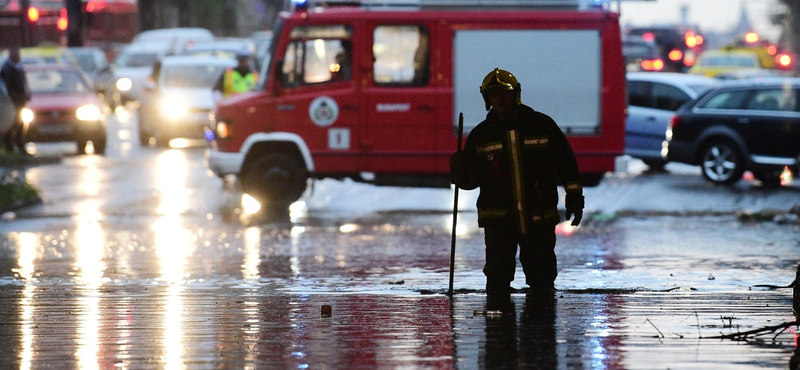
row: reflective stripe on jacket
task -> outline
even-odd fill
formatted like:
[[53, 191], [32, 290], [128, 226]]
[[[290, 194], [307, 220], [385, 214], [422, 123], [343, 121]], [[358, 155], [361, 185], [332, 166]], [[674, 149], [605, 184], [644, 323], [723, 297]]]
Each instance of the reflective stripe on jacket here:
[[255, 71], [242, 76], [238, 70], [234, 69], [228, 69], [225, 73], [223, 83], [223, 96], [229, 96], [233, 94], [245, 92], [253, 90], [259, 77]]

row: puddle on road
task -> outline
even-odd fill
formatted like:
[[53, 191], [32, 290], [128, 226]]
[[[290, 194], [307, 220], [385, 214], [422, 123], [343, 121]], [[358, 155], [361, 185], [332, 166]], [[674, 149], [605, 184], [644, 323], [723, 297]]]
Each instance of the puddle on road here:
[[[242, 228], [163, 218], [160, 223], [135, 225], [128, 220], [85, 222], [65, 227], [47, 223], [46, 230], [24, 231], [26, 224], [0, 234], [0, 335], [10, 351], [0, 351], [0, 361], [14, 368], [44, 367], [60, 364], [70, 367], [166, 368], [171, 366], [289, 368], [484, 368], [511, 367], [628, 369], [710, 367], [785, 369], [797, 346], [796, 326], [741, 342], [703, 338], [791, 322], [791, 290], [750, 290], [756, 284], [787, 285], [794, 277], [799, 240], [796, 227], [767, 224], [742, 224], [728, 217], [658, 217], [590, 223], [561, 233], [557, 248], [559, 259], [558, 297], [552, 307], [516, 293], [502, 316], [474, 314], [487, 309], [482, 276], [483, 238], [477, 229], [458, 234], [454, 304], [442, 293], [448, 285], [450, 236], [446, 214], [413, 217], [343, 223], [310, 222], [288, 227], [262, 226]], [[331, 317], [321, 317], [321, 305], [331, 305]], [[522, 289], [522, 274], [519, 270], [515, 286]]]

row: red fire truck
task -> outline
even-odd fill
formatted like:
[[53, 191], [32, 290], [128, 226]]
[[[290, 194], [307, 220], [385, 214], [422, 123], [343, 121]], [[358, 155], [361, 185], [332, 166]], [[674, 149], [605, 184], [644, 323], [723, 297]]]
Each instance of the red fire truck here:
[[625, 82], [618, 14], [601, 10], [580, 10], [576, 8], [495, 10], [451, 8], [460, 1], [451, 0], [445, 8], [340, 6], [323, 8], [303, 8], [282, 15], [276, 22], [270, 60], [262, 70], [257, 91], [225, 98], [216, 106], [214, 127], [206, 132], [212, 146], [206, 155], [209, 168], [218, 176], [237, 175], [244, 191], [269, 207], [284, 207], [300, 198], [307, 185], [307, 179], [349, 178], [381, 185], [424, 187], [450, 187], [448, 158], [456, 150], [458, 114], [464, 112], [464, 136], [486, 116], [486, 109], [478, 88], [485, 74], [497, 67], [512, 71], [521, 83], [523, 102], [553, 117], [568, 137], [574, 149], [586, 186], [597, 185], [604, 173], [614, 170], [615, 157], [624, 154]]

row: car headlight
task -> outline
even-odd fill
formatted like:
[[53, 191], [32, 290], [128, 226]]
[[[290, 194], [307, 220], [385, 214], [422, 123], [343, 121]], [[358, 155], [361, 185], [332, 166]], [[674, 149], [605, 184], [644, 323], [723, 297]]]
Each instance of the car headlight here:
[[183, 99], [179, 97], [175, 96], [166, 96], [160, 101], [161, 106], [161, 110], [164, 116], [169, 119], [173, 120], [177, 120], [182, 118], [187, 115], [189, 110], [187, 102]]
[[82, 121], [97, 121], [102, 118], [102, 114], [100, 110], [96, 105], [89, 104], [81, 106], [77, 109], [76, 114], [77, 118]]
[[124, 77], [118, 79], [115, 84], [116, 89], [120, 91], [128, 91], [132, 88], [133, 84], [131, 79], [126, 77]]
[[23, 122], [27, 124], [31, 123], [34, 119], [35, 116], [34, 111], [28, 108], [23, 108], [20, 113], [20, 117]]

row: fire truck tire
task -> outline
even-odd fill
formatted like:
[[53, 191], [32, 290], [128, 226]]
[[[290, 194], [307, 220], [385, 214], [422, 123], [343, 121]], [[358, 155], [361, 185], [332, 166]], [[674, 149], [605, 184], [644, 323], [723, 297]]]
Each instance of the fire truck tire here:
[[271, 153], [251, 159], [243, 168], [241, 175], [241, 180], [243, 191], [257, 199], [263, 205], [268, 205], [267, 208], [276, 210], [287, 209], [289, 205], [298, 200], [305, 190], [307, 185], [307, 172], [298, 158], [283, 153]]

